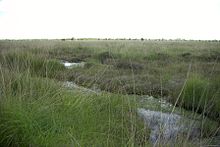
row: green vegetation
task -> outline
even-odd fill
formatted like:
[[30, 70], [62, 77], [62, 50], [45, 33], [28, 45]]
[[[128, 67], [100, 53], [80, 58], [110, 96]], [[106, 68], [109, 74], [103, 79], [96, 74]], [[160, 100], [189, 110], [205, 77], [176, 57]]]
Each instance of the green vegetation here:
[[191, 110], [195, 112], [203, 113], [209, 116], [214, 119], [219, 121], [220, 115], [220, 100], [219, 102], [220, 94], [219, 84], [220, 82], [219, 77], [217, 77], [210, 82], [209, 80], [198, 76], [199, 75], [192, 75], [187, 81], [186, 86], [185, 86], [179, 102], [179, 105], [182, 106], [187, 109]]
[[[87, 146], [91, 145], [98, 146], [151, 146], [148, 140], [150, 132], [136, 114], [136, 109], [140, 107], [162, 111], [173, 111], [171, 110], [162, 110], [161, 106], [153, 103], [140, 101], [140, 95], [151, 95], [158, 98], [163, 98], [177, 106], [174, 111], [183, 114], [188, 117], [192, 117], [201, 120], [203, 134], [202, 137], [209, 137], [217, 134], [220, 120], [220, 54], [220, 42], [172, 41], [138, 41], [130, 40], [118, 41], [110, 40], [106, 41], [84, 40], [79, 41], [37, 40], [22, 41], [0, 41], [0, 146], [61, 146], [65, 145], [80, 146]], [[62, 86], [64, 81], [72, 81], [81, 86], [93, 89], [100, 89], [103, 93], [85, 93], [78, 90], [70, 90]], [[84, 68], [79, 67], [71, 69], [67, 69], [61, 64], [61, 60], [72, 62], [79, 62], [83, 61], [87, 63]], [[186, 141], [182, 141], [179, 146], [187, 145]], [[188, 109], [187, 111], [180, 108]]]
[[54, 77], [57, 72], [62, 71], [65, 69], [64, 65], [60, 64], [59, 61], [50, 59], [48, 60], [45, 58], [35, 57], [35, 55], [34, 54], [22, 53], [14, 52], [10, 52], [1, 56], [1, 62], [3, 67], [7, 67], [10, 71], [23, 72], [25, 71], [30, 73], [33, 76], [50, 77], [50, 78]]
[[[115, 100], [115, 96], [104, 95], [100, 96], [85, 96], [85, 95], [59, 91], [46, 91], [39, 94], [41, 96], [39, 100], [33, 99], [30, 100], [30, 97], [21, 97], [17, 101], [15, 97], [7, 98], [7, 101], [3, 103], [4, 105], [3, 110], [1, 113], [1, 127], [0, 131], [1, 137], [1, 144], [4, 146], [20, 146], [39, 145], [41, 146], [68, 145], [77, 146], [75, 145], [85, 146], [93, 144], [103, 146], [107, 145], [112, 146], [127, 144], [143, 144], [145, 141], [140, 137], [147, 138], [147, 133], [140, 129], [140, 126], [135, 125], [137, 122], [135, 113], [130, 112], [130, 108], [126, 101], [125, 103], [123, 97], [119, 97]], [[48, 87], [43, 85], [38, 85], [43, 87], [48, 89]], [[45, 82], [39, 81], [43, 84]], [[37, 90], [33, 88], [32, 91]]]
[[[1, 76], [0, 85], [1, 89], [0, 114], [0, 146], [35, 146], [74, 145], [86, 146], [93, 144], [103, 146], [107, 145], [112, 146], [128, 144], [128, 145], [137, 144], [145, 144], [149, 132], [144, 127], [142, 122], [137, 117], [134, 111], [136, 107], [134, 98], [120, 95], [113, 95], [105, 93], [100, 95], [92, 94], [85, 94], [74, 91], [69, 91], [63, 88], [58, 82], [44, 77], [46, 71], [42, 70], [40, 74], [34, 74], [27, 72], [36, 66], [28, 66], [26, 70], [12, 70], [13, 67], [7, 68], [4, 63], [1, 67]], [[53, 64], [47, 64], [45, 63], [48, 70], [52, 68]], [[15, 69], [19, 69], [20, 62], [16, 62], [19, 63]], [[11, 60], [7, 60], [7, 63], [11, 63]], [[46, 60], [41, 60], [46, 62]]]

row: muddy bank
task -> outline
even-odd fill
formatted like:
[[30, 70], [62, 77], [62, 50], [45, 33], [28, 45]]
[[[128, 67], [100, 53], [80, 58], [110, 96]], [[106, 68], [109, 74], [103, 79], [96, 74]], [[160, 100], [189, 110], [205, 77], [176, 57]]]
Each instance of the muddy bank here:
[[63, 83], [63, 87], [70, 89], [73, 89], [71, 90], [76, 89], [86, 93], [91, 93], [98, 94], [102, 91], [99, 89], [94, 88], [90, 89], [86, 88], [78, 85], [73, 82], [69, 81], [67, 81]]

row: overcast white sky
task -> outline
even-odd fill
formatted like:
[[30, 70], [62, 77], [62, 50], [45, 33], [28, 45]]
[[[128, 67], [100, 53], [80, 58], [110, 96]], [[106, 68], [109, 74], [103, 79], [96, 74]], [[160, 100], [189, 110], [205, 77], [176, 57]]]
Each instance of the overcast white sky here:
[[159, 38], [174, 39], [178, 38], [191, 39], [216, 39], [220, 40], [220, 0], [0, 0], [0, 39], [18, 39], [63, 38], [74, 37], [78, 38], [83, 37], [104, 38], [108, 37], [113, 38]]

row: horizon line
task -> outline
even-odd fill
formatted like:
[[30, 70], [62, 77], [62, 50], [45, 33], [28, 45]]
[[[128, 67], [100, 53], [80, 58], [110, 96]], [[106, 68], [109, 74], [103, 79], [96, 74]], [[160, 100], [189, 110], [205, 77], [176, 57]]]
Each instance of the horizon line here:
[[173, 39], [169, 38], [170, 39], [164, 38], [148, 38], [140, 37], [136, 38], [128, 37], [129, 38], [125, 37], [112, 38], [110, 37], [69, 37], [65, 38], [18, 38], [20, 39], [14, 38], [0, 38], [0, 40], [19, 40], [17, 41], [22, 40], [63, 40], [61, 41], [69, 40], [73, 41], [74, 40], [146, 40], [151, 41], [149, 40], [156, 41], [220, 41], [220, 39], [191, 39], [177, 38]]

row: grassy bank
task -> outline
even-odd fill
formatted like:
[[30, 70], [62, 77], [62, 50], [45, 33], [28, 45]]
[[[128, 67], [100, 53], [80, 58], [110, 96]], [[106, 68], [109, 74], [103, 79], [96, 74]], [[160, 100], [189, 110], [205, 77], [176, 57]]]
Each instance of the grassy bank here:
[[[25, 70], [18, 64], [22, 62], [16, 62], [17, 66], [12, 68], [2, 63], [0, 67], [1, 71], [0, 85], [1, 89], [0, 114], [0, 146], [62, 146], [66, 145], [77, 146], [87, 146], [92, 144], [96, 146], [117, 146], [137, 144], [146, 144], [149, 133], [144, 127], [142, 122], [137, 118], [135, 110], [136, 108], [135, 98], [119, 95], [115, 95], [104, 93], [100, 95], [81, 93], [83, 92], [72, 91], [62, 88], [62, 84], [47, 77], [44, 77], [46, 71], [43, 70], [39, 73], [34, 74], [27, 71], [34, 70], [32, 66], [27, 66]], [[53, 67], [51, 64], [46, 64], [46, 60], [38, 60], [36, 57], [36, 62], [45, 62], [47, 70]], [[11, 63], [11, 60], [7, 61], [7, 63]], [[17, 55], [13, 57], [16, 59]]]

